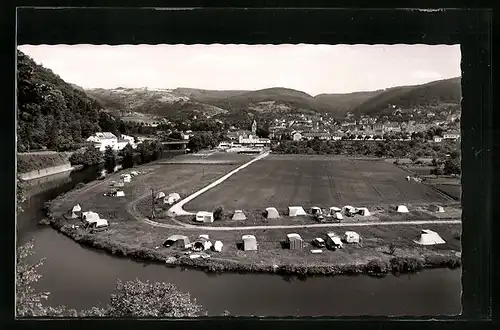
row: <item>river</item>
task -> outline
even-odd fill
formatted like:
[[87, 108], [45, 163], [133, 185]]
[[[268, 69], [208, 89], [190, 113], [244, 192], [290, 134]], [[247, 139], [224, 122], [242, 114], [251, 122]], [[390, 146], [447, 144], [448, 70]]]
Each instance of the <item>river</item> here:
[[41, 183], [37, 183], [38, 193], [31, 196], [23, 205], [25, 210], [18, 218], [18, 241], [35, 240], [36, 259], [47, 257], [40, 271], [42, 278], [36, 285], [36, 289], [52, 292], [48, 302], [54, 305], [63, 304], [71, 308], [82, 309], [106, 304], [118, 278], [125, 280], [137, 278], [144, 280], [169, 282], [178, 286], [180, 290], [188, 292], [208, 310], [210, 315], [218, 315], [228, 309], [232, 315], [281, 316], [338, 316], [383, 315], [388, 316], [455, 315], [461, 312], [461, 270], [438, 269], [428, 270], [412, 275], [375, 278], [363, 276], [314, 277], [303, 280], [266, 274], [232, 274], [210, 275], [198, 270], [182, 270], [178, 268], [169, 268], [160, 264], [143, 263], [110, 255], [98, 250], [81, 246], [49, 227], [36, 225], [43, 216], [43, 203], [68, 190], [81, 181], [87, 182], [96, 178], [95, 170], [90, 169], [53, 178], [44, 190], [40, 188]]

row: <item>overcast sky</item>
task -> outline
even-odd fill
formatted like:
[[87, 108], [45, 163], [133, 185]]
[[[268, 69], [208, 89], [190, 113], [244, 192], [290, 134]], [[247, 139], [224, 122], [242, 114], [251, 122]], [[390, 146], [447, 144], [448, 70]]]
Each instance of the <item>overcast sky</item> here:
[[39, 63], [53, 71], [68, 82], [87, 88], [143, 87], [156, 88], [169, 88], [184, 87], [219, 90], [237, 89], [254, 90], [272, 87], [285, 87], [303, 91], [314, 96], [321, 93], [343, 93], [374, 90], [403, 85], [411, 85], [460, 76], [460, 45], [252, 45], [216, 45], [127, 45], [119, 46], [97, 45], [23, 45], [18, 48]]

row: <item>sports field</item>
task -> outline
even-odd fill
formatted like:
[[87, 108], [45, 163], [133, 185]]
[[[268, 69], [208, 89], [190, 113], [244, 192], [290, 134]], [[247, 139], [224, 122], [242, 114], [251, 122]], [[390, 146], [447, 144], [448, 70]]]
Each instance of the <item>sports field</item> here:
[[309, 207], [315, 205], [322, 207], [350, 205], [354, 206], [405, 203], [445, 203], [451, 201], [447, 197], [435, 190], [425, 185], [406, 181], [407, 173], [392, 164], [382, 161], [337, 158], [326, 156], [294, 155], [271, 155], [240, 171], [225, 181], [191, 201], [185, 205], [185, 210], [212, 210], [214, 206], [221, 205], [228, 209], [257, 210], [262, 210], [270, 206], [285, 209], [289, 206], [298, 205]]

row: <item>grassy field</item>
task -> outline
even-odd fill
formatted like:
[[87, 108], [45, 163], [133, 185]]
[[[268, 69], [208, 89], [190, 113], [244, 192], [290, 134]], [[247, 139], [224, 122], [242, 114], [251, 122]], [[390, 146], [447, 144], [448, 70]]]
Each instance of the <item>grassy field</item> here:
[[358, 206], [371, 206], [383, 204], [410, 203], [445, 203], [451, 201], [443, 195], [425, 185], [409, 182], [405, 178], [407, 173], [392, 164], [383, 161], [359, 160], [354, 160], [324, 156], [288, 155], [271, 155], [266, 158], [253, 164], [234, 175], [219, 185], [186, 204], [185, 210], [196, 210], [211, 209], [216, 205], [222, 205], [227, 209], [261, 210], [271, 206], [285, 210], [288, 206], [299, 205], [308, 208], [315, 205], [323, 207], [349, 205]]
[[[189, 259], [179, 250], [160, 247], [171, 234], [186, 234], [192, 241], [205, 232], [203, 227], [191, 229], [174, 229], [155, 227], [137, 220], [130, 212], [135, 212], [130, 203], [140, 199], [137, 208], [140, 217], [149, 216], [151, 188], [167, 193], [176, 192], [185, 197], [237, 167], [237, 165], [197, 165], [152, 163], [136, 168], [141, 173], [123, 188], [126, 196], [121, 198], [103, 196], [110, 188], [111, 180], [117, 180], [123, 171], [109, 175], [105, 180], [93, 182], [59, 197], [50, 203], [49, 214], [53, 226], [78, 242], [99, 248], [115, 254], [141, 259], [165, 262], [170, 257], [175, 257], [175, 265], [199, 267], [212, 271], [274, 272], [292, 274], [327, 274], [364, 273], [368, 272], [385, 273], [396, 270], [405, 272], [430, 267], [455, 267], [460, 265], [460, 225], [429, 225], [424, 228], [437, 231], [445, 240], [446, 244], [427, 247], [417, 245], [412, 240], [419, 237], [422, 226], [411, 225], [333, 228], [339, 235], [348, 230], [357, 231], [363, 238], [363, 246], [351, 245], [342, 250], [334, 251], [325, 250], [322, 254], [310, 254], [311, 240], [316, 237], [325, 237], [328, 228], [270, 229], [208, 232], [212, 240], [220, 240], [225, 244], [222, 252], [210, 252], [212, 259]], [[79, 219], [67, 219], [63, 216], [76, 203], [80, 204], [83, 211], [95, 211], [111, 225], [107, 231], [92, 234], [80, 228], [72, 228], [72, 225], [82, 225]], [[299, 233], [307, 244], [303, 251], [293, 251], [283, 248], [281, 243], [289, 232]], [[260, 249], [256, 252], [242, 251], [238, 248], [243, 234], [252, 234], [256, 236]], [[306, 178], [322, 176], [313, 170], [313, 164], [324, 164], [325, 160], [300, 160], [298, 166], [305, 166], [304, 174]], [[285, 217], [268, 224], [311, 223], [311, 219], [304, 217], [296, 219]], [[245, 226], [267, 222], [254, 213], [246, 214], [254, 217], [242, 222]], [[366, 178], [372, 178], [374, 173], [388, 173], [389, 169], [374, 171], [379, 166], [376, 162], [369, 175], [362, 172], [356, 175]], [[246, 183], [256, 199], [262, 198], [248, 179]], [[291, 166], [282, 168], [286, 177], [294, 176]], [[390, 243], [397, 247], [394, 256], [388, 253]], [[264, 163], [270, 171], [269, 164], [285, 166], [272, 157], [271, 164]], [[305, 184], [308, 180], [299, 178], [297, 182]], [[354, 180], [354, 175], [349, 176], [344, 168], [348, 180]], [[227, 225], [228, 221], [213, 223]], [[165, 219], [161, 221], [173, 223], [172, 220]], [[395, 215], [389, 215], [388, 219], [393, 220]], [[283, 191], [283, 186], [274, 180]], [[355, 162], [350, 166], [361, 166]], [[302, 196], [296, 192], [291, 195]], [[250, 166], [259, 165], [260, 161]]]

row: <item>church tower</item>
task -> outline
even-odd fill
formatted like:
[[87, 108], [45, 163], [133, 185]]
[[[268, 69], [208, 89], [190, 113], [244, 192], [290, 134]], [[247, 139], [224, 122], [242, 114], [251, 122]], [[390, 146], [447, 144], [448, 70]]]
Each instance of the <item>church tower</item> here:
[[251, 127], [252, 135], [256, 135], [257, 125], [256, 121], [254, 119]]

